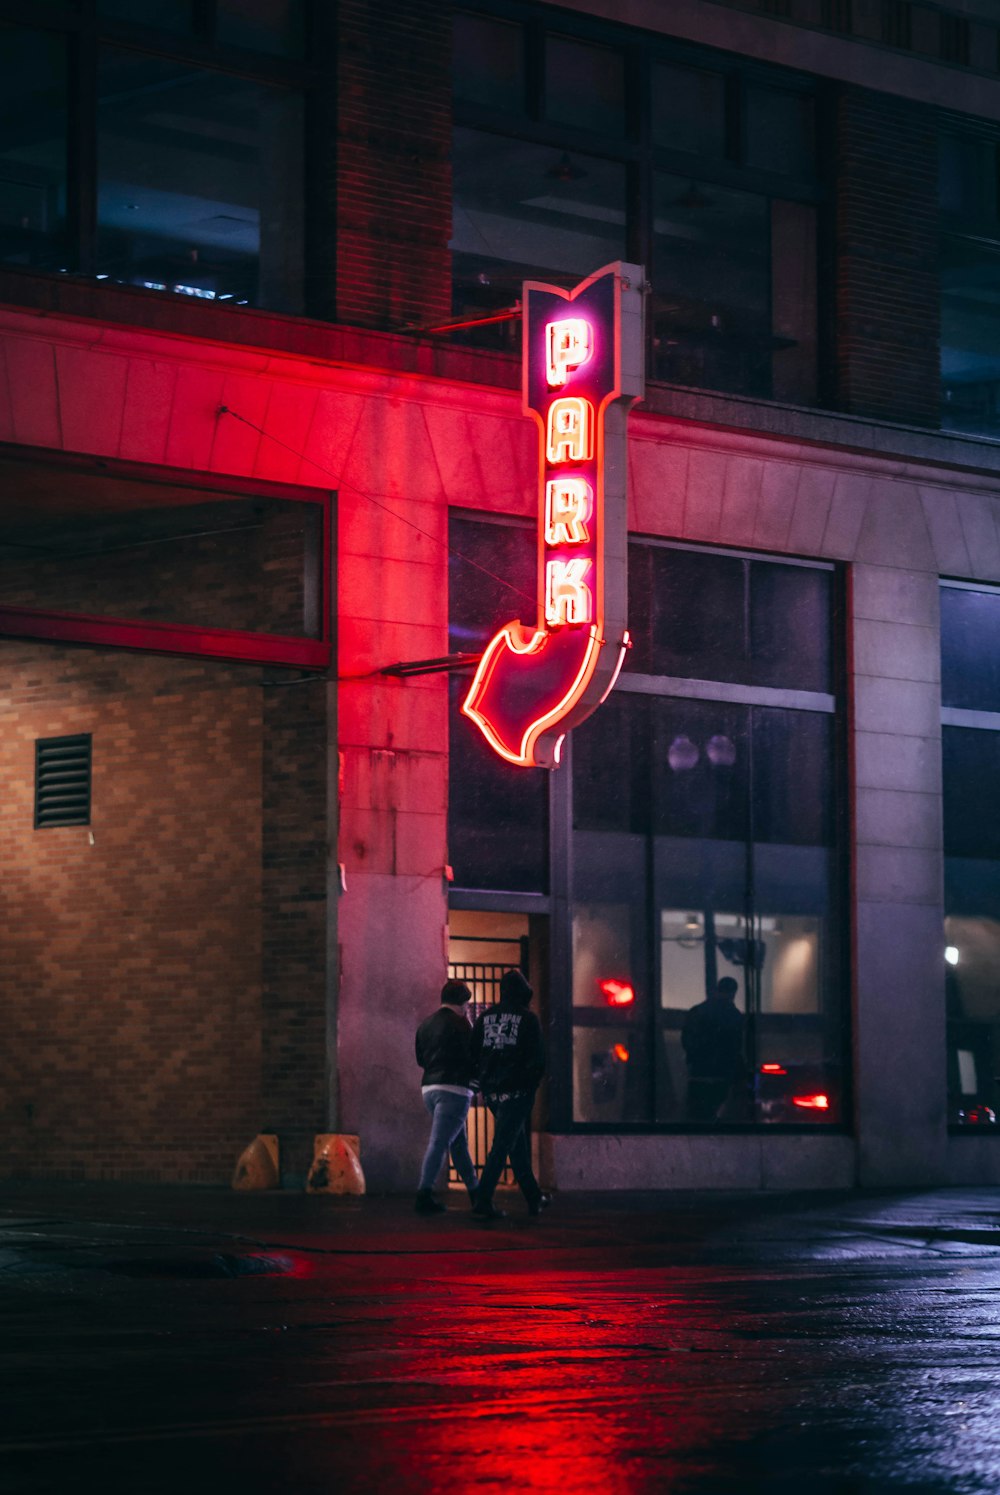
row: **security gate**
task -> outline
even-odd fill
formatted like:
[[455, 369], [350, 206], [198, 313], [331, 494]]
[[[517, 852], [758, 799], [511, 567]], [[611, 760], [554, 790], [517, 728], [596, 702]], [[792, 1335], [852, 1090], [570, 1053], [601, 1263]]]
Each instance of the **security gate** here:
[[[527, 976], [528, 966], [528, 938], [504, 940], [488, 937], [462, 936], [462, 944], [477, 942], [491, 946], [506, 945], [511, 946], [511, 960], [503, 962], [449, 962], [448, 978], [462, 981], [471, 989], [470, 1017], [473, 1022], [488, 1007], [499, 1001], [499, 983], [505, 972], [515, 967]], [[467, 1125], [468, 1143], [473, 1162], [480, 1174], [492, 1141], [494, 1128], [493, 1115], [477, 1094], [468, 1114]], [[500, 1185], [509, 1185], [515, 1181], [508, 1163], [499, 1179]], [[457, 1172], [449, 1161], [448, 1183], [460, 1183]]]

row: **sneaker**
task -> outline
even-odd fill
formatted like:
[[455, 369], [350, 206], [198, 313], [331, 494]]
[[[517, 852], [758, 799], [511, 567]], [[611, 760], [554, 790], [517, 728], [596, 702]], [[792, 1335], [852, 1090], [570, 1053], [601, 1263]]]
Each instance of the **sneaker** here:
[[415, 1201], [415, 1209], [416, 1213], [424, 1215], [436, 1214], [445, 1212], [445, 1206], [433, 1197], [433, 1193], [428, 1189], [418, 1190]]
[[528, 1212], [529, 1216], [536, 1217], [540, 1215], [543, 1210], [549, 1207], [552, 1201], [550, 1193], [541, 1192], [536, 1199], [532, 1200], [528, 1205]]

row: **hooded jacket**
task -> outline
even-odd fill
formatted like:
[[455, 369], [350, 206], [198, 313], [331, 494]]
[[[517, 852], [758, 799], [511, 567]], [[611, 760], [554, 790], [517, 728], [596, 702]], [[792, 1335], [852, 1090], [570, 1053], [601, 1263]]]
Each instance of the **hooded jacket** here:
[[545, 1057], [540, 1022], [528, 1006], [532, 991], [517, 972], [519, 984], [504, 978], [501, 984], [501, 1001], [478, 1016], [472, 1031], [472, 1055], [482, 1092], [488, 1097], [531, 1094], [537, 1087], [545, 1070]]

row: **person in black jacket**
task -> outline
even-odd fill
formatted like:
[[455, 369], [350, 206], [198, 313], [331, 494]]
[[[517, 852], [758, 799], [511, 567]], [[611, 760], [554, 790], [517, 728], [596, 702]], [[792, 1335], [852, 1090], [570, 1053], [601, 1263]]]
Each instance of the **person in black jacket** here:
[[434, 1197], [433, 1188], [449, 1150], [455, 1167], [471, 1196], [476, 1189], [477, 1176], [468, 1148], [465, 1124], [472, 1096], [471, 1030], [467, 1010], [472, 995], [469, 987], [460, 981], [448, 980], [441, 990], [441, 1006], [419, 1025], [415, 1042], [416, 1059], [423, 1069], [422, 1096], [432, 1119], [431, 1132], [423, 1162], [415, 1205], [418, 1214], [443, 1213], [445, 1206]]
[[495, 1117], [494, 1137], [473, 1202], [473, 1212], [482, 1219], [495, 1219], [503, 1214], [493, 1206], [493, 1194], [508, 1155], [514, 1174], [528, 1205], [528, 1213], [537, 1216], [550, 1199], [542, 1192], [532, 1169], [527, 1129], [537, 1089], [544, 1072], [545, 1060], [541, 1028], [537, 1017], [528, 1010], [534, 993], [520, 971], [511, 969], [500, 980], [500, 1002], [480, 1015], [472, 1028], [472, 1055], [483, 1097]]

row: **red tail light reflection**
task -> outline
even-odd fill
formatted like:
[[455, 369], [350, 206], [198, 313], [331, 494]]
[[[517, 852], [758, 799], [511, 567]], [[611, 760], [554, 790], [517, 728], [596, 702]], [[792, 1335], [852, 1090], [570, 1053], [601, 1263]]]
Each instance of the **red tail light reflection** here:
[[635, 992], [631, 984], [612, 978], [598, 982], [600, 992], [609, 1006], [628, 1006], [635, 1002]]
[[829, 1109], [830, 1104], [829, 1097], [823, 1093], [809, 1095], [797, 1096], [792, 1097], [793, 1105], [806, 1109], [815, 1109], [824, 1110]]
[[630, 1057], [629, 1051], [625, 1045], [621, 1043], [616, 1043], [613, 1047], [612, 1051], [616, 1059], [623, 1063], [627, 1063]]
[[783, 1066], [777, 1063], [765, 1063], [760, 1066], [760, 1073], [764, 1074], [783, 1075], [787, 1074], [787, 1069]]

